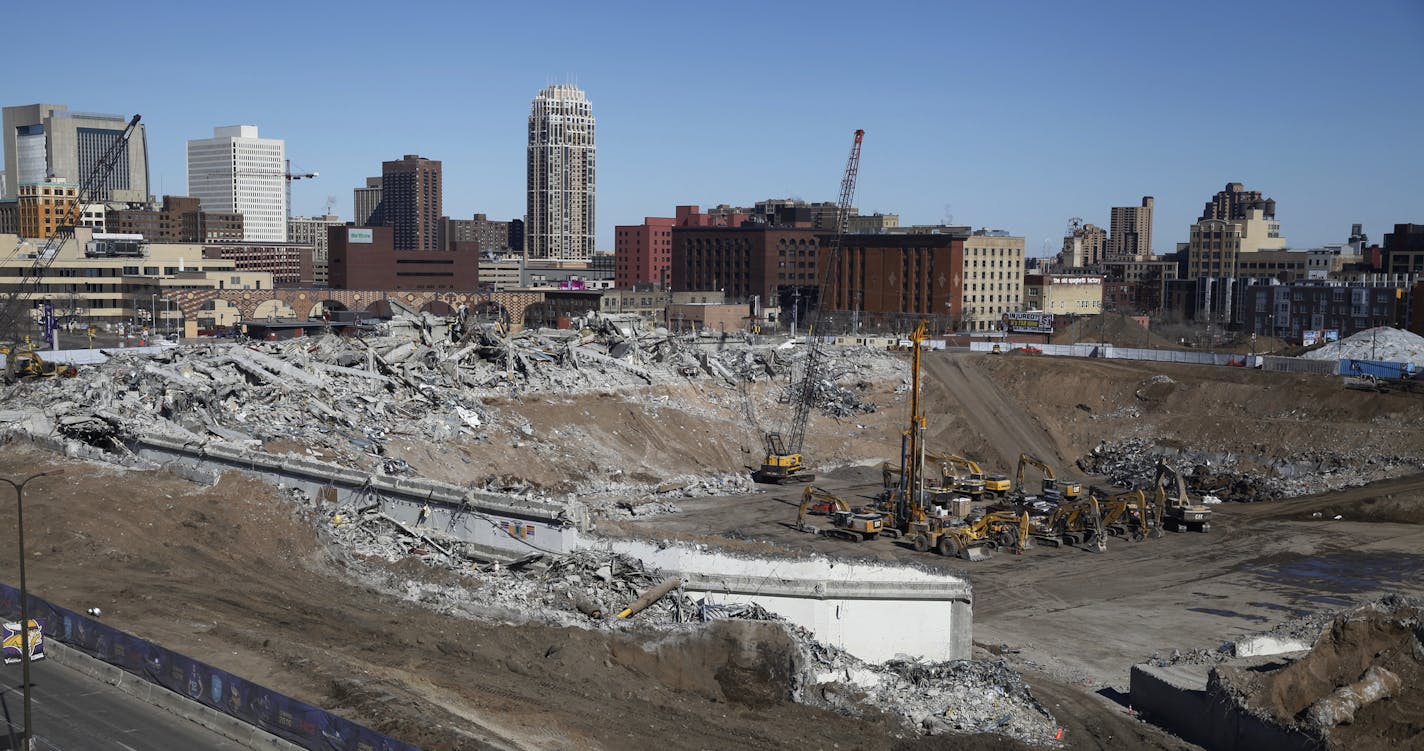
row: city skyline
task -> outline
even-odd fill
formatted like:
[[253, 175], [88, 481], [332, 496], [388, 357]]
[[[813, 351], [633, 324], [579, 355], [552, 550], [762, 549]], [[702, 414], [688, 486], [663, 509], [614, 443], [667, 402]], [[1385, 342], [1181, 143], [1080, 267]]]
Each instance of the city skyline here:
[[[365, 48], [350, 41], [369, 30], [364, 14], [285, 5], [227, 21], [233, 32], [217, 38], [200, 31], [219, 10], [159, 3], [115, 17], [113, 34], [162, 41], [162, 56], [200, 60], [223, 55], [244, 61], [243, 71], [220, 96], [204, 97], [212, 71], [195, 64], [109, 88], [88, 85], [85, 56], [62, 56], [41, 75], [10, 75], [4, 105], [62, 102], [78, 110], [143, 114], [150, 150], [150, 191], [156, 196], [184, 193], [183, 145], [223, 123], [251, 123], [286, 140], [294, 171], [320, 171], [322, 177], [293, 186], [294, 215], [321, 215], [331, 195], [342, 218], [350, 219], [350, 191], [363, 185], [374, 164], [415, 152], [445, 163], [445, 214], [524, 217], [528, 100], [549, 83], [576, 83], [599, 108], [598, 250], [613, 250], [613, 227], [671, 213], [675, 204], [746, 205], [772, 197], [832, 201], [852, 131], [867, 129], [857, 205], [863, 212], [895, 212], [909, 225], [944, 221], [1003, 229], [1025, 237], [1028, 256], [1055, 254], [1071, 216], [1106, 227], [1110, 209], [1155, 196], [1154, 251], [1167, 253], [1186, 238], [1203, 202], [1231, 181], [1276, 198], [1281, 225], [1295, 248], [1342, 242], [1357, 221], [1375, 242], [1396, 222], [1419, 221], [1424, 144], [1416, 126], [1424, 105], [1405, 95], [1424, 68], [1424, 51], [1413, 41], [1424, 26], [1424, 8], [1413, 2], [1383, 2], [1347, 7], [1312, 2], [1244, 7], [1226, 3], [1152, 8], [1021, 3], [989, 8], [924, 8], [918, 5], [789, 4], [771, 9], [745, 4], [707, 18], [694, 9], [668, 8], [651, 17], [574, 5], [550, 7], [567, 21], [555, 27], [521, 24], [513, 9], [414, 3], [403, 12], [422, 15], [422, 61], [369, 67]], [[253, 31], [278, 13], [300, 42], [253, 46]], [[465, 22], [502, 30], [479, 44], [457, 43]], [[1064, 53], [1064, 40], [1116, 38], [1115, 43]], [[12, 8], [16, 23], [39, 22], [38, 7]], [[1249, 45], [1220, 30], [1226, 18], [1233, 28], [1251, 28]]]

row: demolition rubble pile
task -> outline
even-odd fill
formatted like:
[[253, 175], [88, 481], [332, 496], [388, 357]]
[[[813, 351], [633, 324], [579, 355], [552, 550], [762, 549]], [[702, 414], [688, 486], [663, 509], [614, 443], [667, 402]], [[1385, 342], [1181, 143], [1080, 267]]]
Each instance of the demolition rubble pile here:
[[1295, 497], [1348, 487], [1361, 486], [1371, 481], [1418, 470], [1422, 463], [1416, 458], [1404, 456], [1349, 455], [1327, 450], [1305, 449], [1281, 458], [1250, 457], [1228, 452], [1164, 449], [1145, 439], [1128, 439], [1101, 443], [1076, 462], [1082, 472], [1108, 477], [1112, 484], [1122, 487], [1142, 487], [1150, 485], [1155, 476], [1157, 457], [1163, 456], [1183, 473], [1190, 493], [1203, 496], [1210, 495], [1226, 501], [1253, 502]]
[[[899, 660], [873, 665], [816, 641], [808, 631], [788, 624], [754, 603], [712, 604], [686, 595], [675, 580], [637, 559], [617, 553], [584, 550], [561, 556], [546, 556], [531, 544], [529, 556], [503, 563], [490, 561], [429, 529], [407, 526], [381, 513], [375, 503], [362, 510], [348, 506], [326, 516], [330, 542], [342, 553], [362, 559], [397, 563], [414, 559], [430, 567], [448, 571], [455, 579], [415, 575], [402, 566], [358, 567], [378, 578], [382, 588], [442, 613], [464, 617], [537, 620], [563, 626], [611, 629], [642, 627], [685, 629], [699, 623], [731, 619], [781, 622], [799, 646], [804, 669], [798, 701], [854, 714], [869, 705], [905, 718], [919, 733], [935, 734], [994, 732], [1034, 743], [1053, 737], [1054, 718], [1031, 694], [1021, 677], [1002, 661], [955, 661], [940, 663]], [[290, 492], [309, 508], [317, 508], [299, 490]], [[618, 613], [648, 603], [624, 620]]]
[[[116, 352], [102, 365], [82, 368], [75, 378], [24, 381], [0, 398], [0, 414], [23, 431], [41, 435], [60, 434], [113, 452], [131, 438], [152, 432], [196, 443], [223, 441], [250, 448], [282, 442], [341, 465], [400, 474], [409, 471], [402, 460], [383, 460], [387, 444], [398, 436], [418, 436], [432, 442], [463, 440], [477, 443], [499, 438], [517, 443], [534, 435], [528, 420], [518, 414], [517, 398], [524, 393], [576, 394], [693, 383], [739, 388], [752, 381], [790, 380], [805, 351], [797, 348], [754, 345], [734, 338], [674, 337], [661, 328], [651, 332], [591, 315], [574, 330], [540, 330], [503, 334], [490, 325], [475, 325], [462, 332], [447, 319], [402, 315], [387, 325], [383, 336], [368, 339], [325, 336], [274, 342], [219, 343], [177, 347], [153, 355]], [[870, 408], [838, 382], [855, 384], [900, 375], [904, 363], [883, 352], [861, 348], [832, 349], [824, 362], [817, 407], [832, 415]]]
[[1349, 337], [1330, 343], [1304, 354], [1305, 359], [1326, 360], [1353, 359], [1424, 364], [1424, 338], [1411, 332], [1389, 327], [1378, 327], [1359, 332]]

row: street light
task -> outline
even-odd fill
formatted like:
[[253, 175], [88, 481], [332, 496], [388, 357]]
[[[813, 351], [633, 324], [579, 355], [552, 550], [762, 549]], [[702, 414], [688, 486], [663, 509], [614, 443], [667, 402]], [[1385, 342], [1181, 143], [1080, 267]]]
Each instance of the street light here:
[[0, 477], [0, 481], [7, 483], [15, 489], [17, 498], [17, 512], [21, 615], [21, 650], [23, 693], [23, 713], [26, 748], [33, 749], [33, 737], [31, 719], [31, 698], [29, 625], [30, 621], [25, 563], [23, 523], [23, 488], [31, 481], [40, 477], [62, 474], [62, 468], [33, 474], [18, 483], [7, 478]]

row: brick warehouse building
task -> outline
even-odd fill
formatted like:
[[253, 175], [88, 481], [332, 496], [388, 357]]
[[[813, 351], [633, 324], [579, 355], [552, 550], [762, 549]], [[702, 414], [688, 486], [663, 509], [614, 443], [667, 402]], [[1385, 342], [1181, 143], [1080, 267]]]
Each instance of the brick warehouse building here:
[[[826, 311], [855, 311], [866, 323], [885, 322], [908, 318], [922, 318], [942, 321], [946, 325], [962, 312], [964, 246], [968, 233], [939, 234], [878, 234], [848, 235], [843, 238], [840, 268], [827, 292]], [[820, 240], [823, 245], [833, 242], [833, 235], [821, 235]]]
[[724, 291], [727, 300], [747, 300], [757, 295], [765, 305], [783, 303], [789, 307], [793, 288], [801, 288], [801, 296], [813, 295], [816, 284], [816, 254], [820, 241], [817, 230], [754, 225], [739, 227], [672, 227], [671, 280], [673, 291]]
[[479, 256], [478, 243], [453, 243], [451, 250], [422, 251], [394, 249], [395, 230], [391, 227], [368, 227], [329, 226], [329, 285], [334, 289], [446, 290], [457, 291], [473, 291], [478, 289]]

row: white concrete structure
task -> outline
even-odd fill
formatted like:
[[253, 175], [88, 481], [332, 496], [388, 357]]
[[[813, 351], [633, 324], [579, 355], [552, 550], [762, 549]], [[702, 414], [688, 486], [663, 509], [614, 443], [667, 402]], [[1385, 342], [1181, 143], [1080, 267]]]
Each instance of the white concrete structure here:
[[587, 260], [593, 256], [595, 249], [595, 120], [584, 92], [572, 85], [555, 85], [544, 88], [532, 102], [528, 124], [527, 185], [527, 208], [525, 232], [526, 255], [532, 259]]
[[202, 210], [212, 212], [236, 212], [243, 216], [245, 241], [287, 242], [287, 203], [285, 187], [285, 143], [281, 139], [259, 138], [257, 125], [239, 125], [214, 128], [214, 138], [189, 140], [187, 146], [188, 194], [200, 199]]
[[591, 548], [609, 548], [640, 559], [666, 573], [681, 575], [684, 591], [694, 598], [705, 597], [710, 604], [755, 603], [809, 631], [820, 641], [868, 662], [884, 662], [901, 655], [937, 661], [972, 658], [972, 589], [967, 579], [912, 567], [816, 557], [790, 558], [750, 557], [674, 544], [663, 545], [628, 539], [587, 540]]

